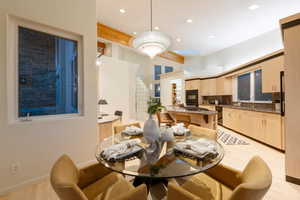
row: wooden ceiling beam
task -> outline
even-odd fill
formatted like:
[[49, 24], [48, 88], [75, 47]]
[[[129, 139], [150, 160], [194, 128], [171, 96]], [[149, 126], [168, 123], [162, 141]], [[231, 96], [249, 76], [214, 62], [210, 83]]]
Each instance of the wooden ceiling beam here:
[[[132, 47], [131, 42], [134, 38], [134, 37], [130, 35], [117, 30], [103, 24], [97, 23], [97, 36], [104, 39], [111, 41], [130, 47]], [[167, 51], [163, 53], [158, 55], [159, 56], [165, 59], [166, 59], [182, 64], [184, 64], [184, 56], [183, 56], [171, 51]]]

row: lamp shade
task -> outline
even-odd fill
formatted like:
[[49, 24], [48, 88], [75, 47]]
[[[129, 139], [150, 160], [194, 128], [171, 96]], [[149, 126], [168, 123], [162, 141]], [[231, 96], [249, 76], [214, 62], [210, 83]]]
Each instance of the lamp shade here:
[[101, 99], [98, 101], [98, 105], [104, 105], [108, 104], [106, 100], [105, 99]]
[[165, 34], [161, 32], [155, 31], [147, 31], [149, 32], [144, 32], [134, 39], [132, 43], [133, 47], [137, 49], [139, 51], [151, 57], [152, 58], [161, 53], [162, 53], [167, 50], [171, 43], [171, 41], [169, 37]]

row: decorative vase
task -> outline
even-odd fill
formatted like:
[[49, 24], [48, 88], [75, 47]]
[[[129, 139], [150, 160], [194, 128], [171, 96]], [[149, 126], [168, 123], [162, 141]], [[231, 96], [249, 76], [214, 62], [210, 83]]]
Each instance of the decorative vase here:
[[149, 119], [145, 122], [143, 131], [143, 135], [145, 139], [148, 144], [152, 144], [159, 140], [160, 136], [160, 130], [157, 123], [153, 118], [153, 115], [149, 115]]

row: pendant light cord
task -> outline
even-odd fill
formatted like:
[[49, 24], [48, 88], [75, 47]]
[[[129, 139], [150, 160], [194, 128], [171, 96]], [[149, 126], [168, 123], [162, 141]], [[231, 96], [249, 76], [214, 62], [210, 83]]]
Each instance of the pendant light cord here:
[[152, 29], [153, 25], [152, 22], [153, 24], [152, 17], [153, 17], [152, 14], [152, 0], [150, 0], [150, 27], [151, 25], [150, 29], [152, 33]]

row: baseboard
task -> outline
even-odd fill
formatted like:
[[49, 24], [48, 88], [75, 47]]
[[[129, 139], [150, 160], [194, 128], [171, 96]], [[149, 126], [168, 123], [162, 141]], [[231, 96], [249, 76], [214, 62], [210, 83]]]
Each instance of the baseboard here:
[[[48, 178], [49, 178], [49, 173], [46, 174], [39, 177], [33, 178], [22, 182], [15, 185], [0, 189], [0, 195], [5, 195], [5, 194], [13, 192], [26, 186], [39, 183], [44, 180]], [[76, 164], [78, 168], [80, 168], [93, 164], [98, 162], [95, 160], [91, 160], [86, 162]]]
[[300, 185], [300, 179], [288, 176], [286, 176], [286, 181], [294, 184]]
[[15, 185], [0, 189], [0, 195], [5, 195], [5, 194], [13, 192], [28, 185], [36, 184], [42, 181], [47, 178], [49, 178], [49, 174], [45, 175], [38, 177], [30, 179]]

